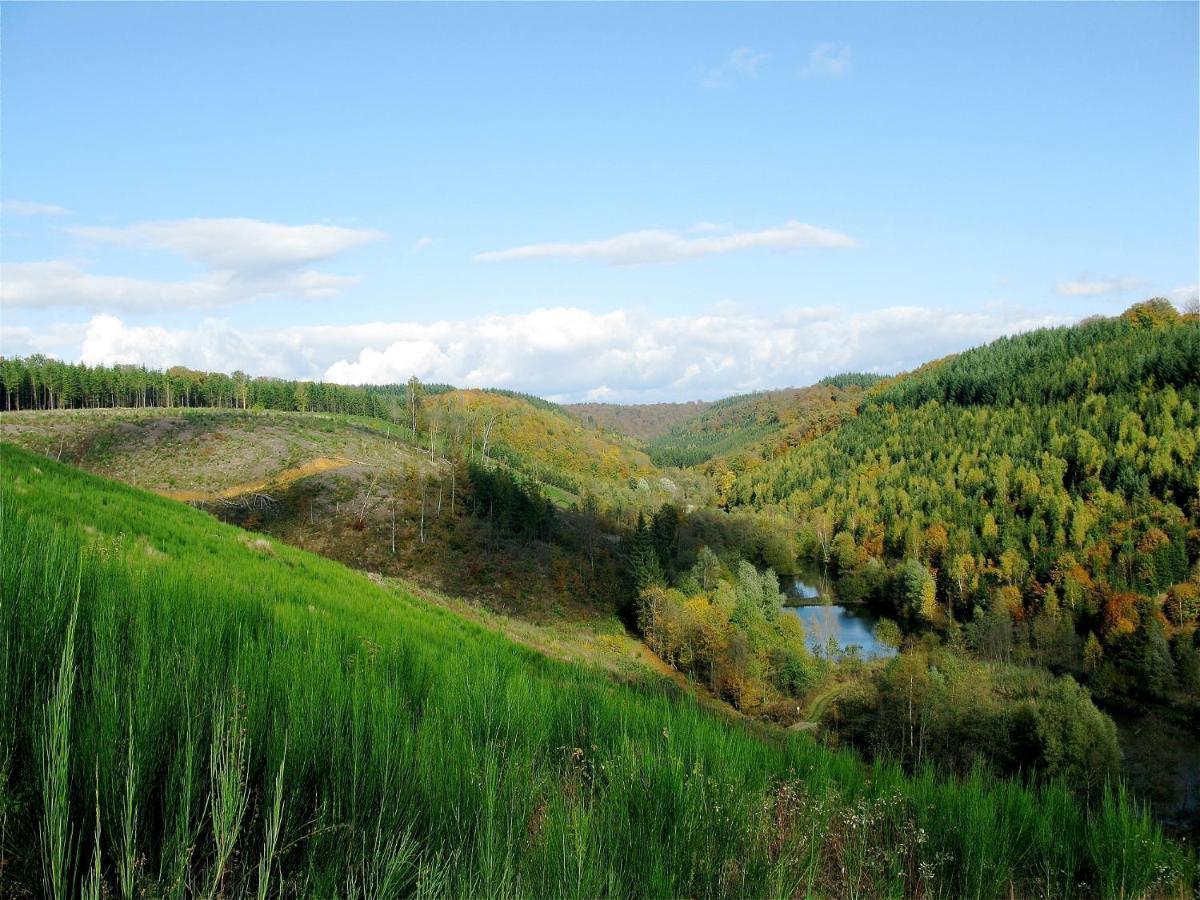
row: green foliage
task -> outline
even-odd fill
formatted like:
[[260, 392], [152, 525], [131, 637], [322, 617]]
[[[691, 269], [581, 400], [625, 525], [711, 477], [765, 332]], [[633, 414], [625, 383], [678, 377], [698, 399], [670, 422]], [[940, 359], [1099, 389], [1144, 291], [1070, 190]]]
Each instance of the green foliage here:
[[1034, 770], [1051, 777], [1058, 777], [1087, 794], [1097, 794], [1108, 782], [1115, 782], [1121, 757], [1113, 721], [1095, 707], [1087, 691], [1068, 676], [1054, 680], [1030, 701], [1037, 750], [1032, 762]]
[[494, 523], [509, 533], [527, 539], [549, 540], [554, 536], [557, 520], [554, 504], [542, 494], [537, 484], [500, 468], [471, 463], [468, 468], [471, 490], [470, 508], [474, 515]]
[[481, 388], [483, 392], [494, 395], [519, 400], [541, 410], [558, 414], [562, 414], [566, 411], [562, 406], [532, 394], [497, 388]]
[[897, 608], [909, 621], [933, 621], [937, 613], [935, 599], [935, 581], [928, 569], [918, 560], [910, 558], [905, 561], [900, 570], [897, 580], [898, 595], [897, 600]]
[[714, 458], [723, 456], [775, 433], [779, 429], [770, 424], [758, 424], [734, 429], [722, 428], [690, 434], [685, 428], [677, 426], [670, 434], [653, 440], [648, 447], [651, 461], [661, 467], [688, 467], [697, 466]]
[[873, 387], [881, 381], [885, 380], [887, 376], [862, 372], [848, 372], [822, 378], [818, 384], [831, 387], [846, 388], [854, 387], [865, 388]]
[[1157, 329], [1138, 328], [1139, 315], [1102, 319], [1072, 327], [1046, 329], [1006, 338], [931, 365], [872, 394], [864, 402], [864, 406], [916, 408], [932, 401], [960, 406], [1038, 406], [1075, 399], [1081, 401], [1090, 395], [1136, 392], [1145, 386], [1184, 388], [1196, 386], [1195, 372], [1200, 371], [1200, 346], [1197, 325], [1164, 318]]
[[892, 649], [898, 649], [902, 642], [902, 633], [896, 622], [886, 618], [880, 618], [876, 623], [874, 629], [874, 637], [877, 642]]
[[692, 568], [691, 573], [701, 589], [706, 591], [714, 589], [720, 576], [722, 568], [719, 558], [707, 545], [703, 545], [697, 554], [695, 563]]
[[659, 548], [656, 546], [654, 530], [647, 524], [643, 515], [639, 513], [636, 527], [630, 538], [629, 547], [630, 568], [635, 589], [640, 593], [648, 588], [665, 585], [666, 575], [661, 561]]
[[1120, 754], [1113, 722], [1095, 707], [1087, 691], [1069, 677], [1054, 678], [1043, 670], [978, 662], [943, 649], [931, 655], [915, 651], [892, 659], [836, 705], [836, 726], [841, 737], [871, 753], [904, 761], [913, 768], [934, 764], [939, 770], [966, 773], [981, 764], [1006, 775], [1024, 774], [1060, 779], [1082, 794], [1098, 796], [1110, 781], [1115, 783], [1119, 770]]
[[[676, 588], [664, 588], [659, 581], [643, 585], [638, 598], [638, 625], [648, 645], [670, 665], [700, 680], [712, 691], [743, 710], [759, 710], [779, 692], [796, 698], [815, 685], [821, 667], [804, 646], [804, 632], [797, 617], [780, 614], [782, 599], [777, 576], [769, 569], [760, 573], [749, 561], [741, 561], [732, 580], [719, 578], [715, 555], [703, 548], [695, 568], [678, 580]], [[702, 579], [714, 586], [708, 590], [701, 588]]]
[[678, 510], [673, 504], [666, 503], [654, 514], [650, 527], [652, 543], [661, 568], [667, 578], [673, 577], [677, 570], [678, 540], [679, 522], [680, 518]]
[[590, 488], [601, 493], [609, 508], [631, 504], [634, 493], [625, 480], [655, 474], [647, 455], [584, 427], [560, 406], [530, 395], [497, 389], [457, 390], [448, 385], [422, 383], [413, 376], [407, 384], [352, 386], [196, 371], [177, 366], [162, 372], [134, 366], [92, 367], [33, 356], [0, 360], [0, 410], [92, 409], [105, 408], [233, 409], [323, 413], [358, 417], [404, 428], [404, 439], [430, 454], [489, 463], [498, 461], [532, 479], [576, 495]]
[[1196, 700], [1200, 700], [1200, 647], [1193, 641], [1193, 635], [1181, 634], [1173, 643], [1173, 649], [1180, 688]]
[[589, 490], [609, 509], [646, 508], [652, 498], [661, 502], [662, 491], [647, 490], [651, 496], [641, 497], [629, 481], [656, 475], [646, 455], [619, 441], [612, 440], [595, 429], [585, 427], [559, 407], [511, 392], [484, 390], [463, 390], [439, 394], [425, 405], [431, 429], [436, 429], [439, 444], [448, 454], [488, 463], [499, 462], [540, 482], [577, 496]]

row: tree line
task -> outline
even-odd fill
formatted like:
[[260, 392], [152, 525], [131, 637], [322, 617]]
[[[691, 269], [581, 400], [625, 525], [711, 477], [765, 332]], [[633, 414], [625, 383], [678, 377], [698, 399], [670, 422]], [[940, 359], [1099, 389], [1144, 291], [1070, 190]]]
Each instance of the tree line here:
[[[238, 370], [231, 374], [193, 370], [179, 365], [162, 371], [134, 365], [90, 366], [80, 363], [67, 363], [40, 355], [0, 359], [0, 409], [7, 411], [117, 408], [206, 408], [257, 409], [331, 413], [374, 417], [403, 422], [411, 405], [411, 385], [380, 385], [350, 386], [310, 381], [251, 376]], [[420, 385], [422, 393], [433, 394], [453, 389], [447, 385]]]

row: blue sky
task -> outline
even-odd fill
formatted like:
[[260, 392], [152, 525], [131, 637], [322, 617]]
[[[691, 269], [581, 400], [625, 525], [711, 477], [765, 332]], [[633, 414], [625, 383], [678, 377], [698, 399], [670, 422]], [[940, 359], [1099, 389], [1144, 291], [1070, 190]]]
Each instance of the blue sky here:
[[630, 5], [2, 4], [2, 350], [100, 362], [145, 362], [349, 381], [423, 379], [513, 387], [561, 399], [684, 400], [809, 381], [846, 368], [892, 371], [1017, 330], [1113, 312], [1152, 294], [1184, 302], [1198, 291], [1198, 5], [1194, 3]]

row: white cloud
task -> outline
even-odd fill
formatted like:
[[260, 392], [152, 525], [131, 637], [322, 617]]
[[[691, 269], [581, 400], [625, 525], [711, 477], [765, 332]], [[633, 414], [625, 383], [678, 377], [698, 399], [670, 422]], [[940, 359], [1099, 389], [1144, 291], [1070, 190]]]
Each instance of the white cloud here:
[[212, 309], [279, 295], [308, 301], [335, 298], [358, 279], [307, 268], [313, 264], [359, 246], [386, 237], [381, 232], [320, 225], [288, 226], [248, 219], [229, 218], [147, 222], [119, 228], [83, 227], [72, 230], [79, 237], [97, 243], [135, 246], [170, 251], [204, 267], [202, 274], [182, 280], [164, 280], [88, 273], [69, 260], [52, 260], [4, 265], [0, 283], [0, 300], [15, 307], [71, 306], [100, 311], [146, 311], [183, 308]]
[[118, 228], [84, 227], [73, 229], [76, 235], [92, 241], [169, 250], [211, 269], [242, 273], [255, 273], [308, 265], [386, 236], [381, 232], [315, 224], [292, 226], [242, 218], [192, 219], [146, 222]]
[[1181, 306], [1190, 302], [1193, 303], [1200, 300], [1200, 284], [1193, 284], [1176, 288], [1169, 292], [1169, 298], [1176, 304]]
[[37, 329], [24, 325], [0, 324], [0, 356], [24, 356], [39, 354], [54, 358], [77, 358], [80, 344], [86, 332], [87, 323], [54, 323], [42, 329]]
[[737, 80], [757, 78], [760, 67], [767, 60], [768, 54], [757, 52], [747, 47], [740, 47], [731, 52], [725, 61], [714, 67], [704, 67], [699, 70], [699, 78], [702, 86], [712, 89], [730, 88]]
[[38, 262], [5, 264], [0, 268], [0, 302], [13, 307], [42, 308], [69, 306], [87, 309], [144, 312], [186, 308], [211, 309], [269, 296], [285, 295], [306, 300], [327, 299], [336, 296], [358, 279], [315, 271], [286, 271], [254, 276], [233, 272], [209, 272], [195, 278], [173, 281], [90, 274], [69, 261], [54, 260]]
[[1103, 278], [1099, 279], [1084, 279], [1063, 282], [1056, 284], [1056, 290], [1059, 295], [1067, 297], [1086, 297], [1099, 296], [1131, 290], [1137, 287], [1142, 283], [1140, 279], [1132, 278]]
[[[63, 355], [93, 363], [129, 362], [161, 367], [177, 364], [225, 372], [240, 368], [255, 374], [315, 378], [344, 383], [401, 383], [414, 374], [424, 380], [468, 386], [506, 387], [563, 400], [598, 398], [615, 401], [646, 401], [709, 398], [766, 388], [810, 384], [827, 374], [848, 370], [899, 371], [1000, 336], [1070, 321], [1068, 317], [1039, 314], [1019, 309], [992, 309], [969, 313], [926, 307], [895, 307], [853, 314], [834, 308], [801, 308], [769, 315], [723, 313], [657, 318], [624, 310], [599, 313], [561, 306], [524, 313], [428, 323], [384, 322], [345, 326], [311, 326], [243, 332], [212, 318], [193, 330], [129, 326], [113, 316], [94, 316], [87, 325], [77, 352]], [[29, 335], [16, 335], [24, 345]]]
[[410, 251], [415, 254], [423, 251], [434, 244], [434, 239], [428, 235], [420, 238], [411, 246]]
[[0, 202], [0, 213], [13, 216], [50, 216], [54, 217], [70, 215], [72, 211], [61, 206], [47, 203], [11, 199]]
[[626, 233], [605, 239], [576, 242], [559, 242], [535, 244], [482, 253], [474, 257], [476, 261], [490, 262], [548, 258], [593, 259], [618, 266], [666, 264], [707, 256], [753, 249], [795, 250], [809, 248], [851, 248], [859, 245], [855, 239], [839, 232], [795, 221], [789, 221], [780, 225], [757, 231], [731, 233], [718, 236], [687, 238], [675, 233], [657, 230], [645, 230]]
[[264, 352], [254, 345], [253, 339], [240, 334], [223, 322], [210, 319], [194, 330], [173, 330], [156, 326], [130, 327], [114, 316], [98, 314], [89, 322], [80, 350], [80, 359], [89, 365], [106, 364], [143, 364], [157, 369], [179, 364], [205, 370], [230, 371], [240, 368], [257, 374], [286, 375], [286, 365], [271, 351]]
[[831, 42], [819, 44], [811, 50], [806, 64], [800, 71], [800, 76], [808, 78], [841, 78], [849, 74], [851, 67], [851, 51], [849, 45]]

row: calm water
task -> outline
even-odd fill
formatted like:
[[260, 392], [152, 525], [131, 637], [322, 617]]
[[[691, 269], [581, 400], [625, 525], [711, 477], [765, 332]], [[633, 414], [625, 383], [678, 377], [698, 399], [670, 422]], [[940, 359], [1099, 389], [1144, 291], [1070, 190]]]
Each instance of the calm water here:
[[804, 626], [808, 645], [814, 649], [824, 649], [830, 637], [836, 637], [840, 649], [857, 645], [862, 659], [886, 658], [895, 654], [895, 650], [876, 641], [874, 635], [874, 627], [879, 618], [863, 605], [841, 605], [837, 603], [834, 585], [827, 575], [819, 570], [809, 570], [803, 572], [784, 585], [786, 594], [794, 601], [803, 605], [785, 607], [785, 613], [796, 615]]
[[781, 576], [781, 587], [786, 595], [798, 604], [823, 603], [837, 603], [837, 597], [833, 581], [825, 570], [817, 566], [801, 568], [798, 573], [789, 579]]

